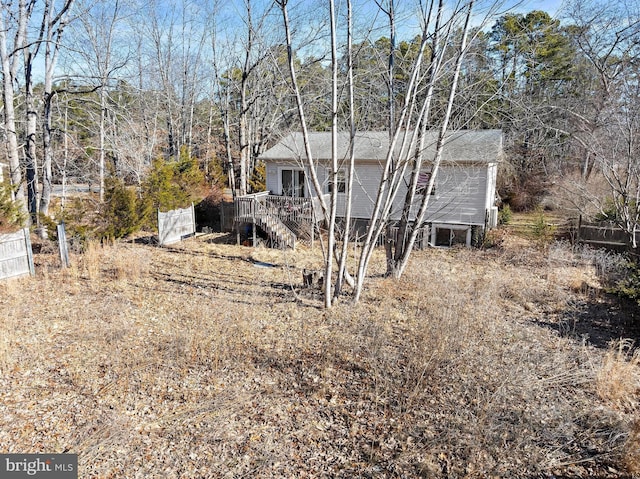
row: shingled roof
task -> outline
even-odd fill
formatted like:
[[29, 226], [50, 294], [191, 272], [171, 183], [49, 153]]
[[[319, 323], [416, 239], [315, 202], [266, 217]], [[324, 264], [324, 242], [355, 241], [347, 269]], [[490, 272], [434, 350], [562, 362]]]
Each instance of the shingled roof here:
[[[461, 130], [452, 132], [446, 141], [443, 153], [443, 162], [458, 162], [487, 163], [497, 161], [502, 151], [502, 131], [497, 129], [490, 130]], [[362, 161], [385, 161], [389, 146], [389, 134], [385, 132], [366, 131], [357, 133], [355, 139], [355, 159]], [[293, 160], [306, 159], [302, 132], [293, 132], [286, 136], [278, 143], [259, 157], [264, 160]], [[308, 135], [314, 160], [321, 161], [331, 160], [331, 132], [313, 132]], [[341, 131], [338, 135], [338, 158], [344, 158], [348, 157], [349, 133]], [[438, 132], [429, 130], [426, 142], [425, 154], [427, 158], [434, 155]]]

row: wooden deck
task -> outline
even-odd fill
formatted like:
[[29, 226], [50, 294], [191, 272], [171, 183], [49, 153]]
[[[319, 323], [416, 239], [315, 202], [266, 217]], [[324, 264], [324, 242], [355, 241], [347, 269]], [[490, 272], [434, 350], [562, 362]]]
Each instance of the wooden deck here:
[[[305, 238], [313, 235], [313, 229], [321, 216], [320, 204], [318, 198], [301, 198], [271, 195], [266, 192], [239, 197], [235, 198], [235, 224], [237, 229], [240, 224], [250, 224], [258, 226], [268, 237], [272, 246], [283, 248], [294, 248], [297, 240], [301, 236]], [[253, 232], [255, 241], [255, 227]]]

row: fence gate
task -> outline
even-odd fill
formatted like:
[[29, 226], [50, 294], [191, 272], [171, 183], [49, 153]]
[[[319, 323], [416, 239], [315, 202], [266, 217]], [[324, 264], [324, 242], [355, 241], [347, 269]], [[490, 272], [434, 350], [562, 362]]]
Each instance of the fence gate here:
[[5, 234], [0, 234], [0, 280], [27, 275], [35, 275], [29, 229], [25, 228], [15, 233]]
[[159, 245], [165, 245], [177, 242], [189, 237], [195, 235], [196, 229], [194, 206], [192, 204], [190, 208], [179, 209], [163, 212], [158, 211], [158, 221]]

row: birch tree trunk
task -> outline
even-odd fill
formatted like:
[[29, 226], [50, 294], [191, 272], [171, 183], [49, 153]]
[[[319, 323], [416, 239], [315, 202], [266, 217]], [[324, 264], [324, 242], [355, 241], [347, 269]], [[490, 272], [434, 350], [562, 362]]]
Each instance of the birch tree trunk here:
[[329, 207], [324, 199], [323, 190], [318, 178], [316, 165], [309, 141], [309, 133], [303, 101], [300, 88], [298, 82], [294, 59], [290, 24], [287, 6], [287, 0], [276, 0], [276, 3], [281, 9], [285, 31], [285, 35], [287, 50], [288, 66], [292, 89], [295, 97], [298, 116], [302, 133], [308, 171], [311, 178], [311, 183], [316, 193], [322, 212], [322, 218], [329, 224], [330, 216], [330, 212]]
[[335, 246], [335, 240], [336, 218], [338, 195], [337, 180], [338, 168], [338, 60], [336, 30], [336, 23], [335, 4], [334, 0], [329, 0], [330, 31], [331, 45], [331, 176], [330, 181], [332, 186], [330, 200], [330, 212], [328, 225], [327, 244], [327, 255], [325, 259], [324, 286], [324, 300], [326, 308], [330, 308], [332, 304], [332, 293], [333, 253]]
[[356, 132], [355, 115], [354, 81], [353, 70], [353, 48], [352, 15], [352, 4], [351, 0], [347, 0], [347, 79], [348, 101], [348, 110], [350, 137], [349, 157], [348, 161], [346, 183], [346, 192], [344, 219], [342, 235], [342, 247], [339, 258], [338, 271], [338, 275], [335, 288], [335, 297], [337, 298], [340, 294], [347, 272], [348, 250], [351, 231], [351, 222], [353, 199], [353, 189], [355, 165], [355, 153], [354, 149]]
[[[18, 66], [19, 57], [15, 52], [25, 41], [28, 18], [27, 1], [19, 0], [17, 13], [12, 11], [13, 2], [7, 1], [0, 2], [0, 60], [2, 65], [4, 112], [4, 125], [7, 153], [7, 159], [9, 163], [11, 183], [15, 189], [15, 199], [25, 212], [29, 211], [25, 199], [25, 185], [20, 163], [19, 148], [15, 106], [15, 92], [14, 88]], [[12, 44], [8, 43], [8, 34], [13, 31], [15, 32]], [[17, 23], [14, 27], [15, 18], [17, 18]]]
[[24, 73], [25, 85], [24, 89], [25, 97], [26, 114], [25, 133], [25, 143], [24, 147], [25, 157], [25, 164], [27, 187], [27, 200], [28, 208], [32, 224], [38, 224], [38, 167], [36, 153], [37, 115], [33, 89], [32, 70], [34, 52], [31, 52], [29, 48], [24, 48], [23, 52], [24, 56]]
[[[34, 40], [27, 40], [28, 32], [25, 33], [23, 44], [13, 46], [21, 50], [23, 59], [24, 89], [26, 113], [25, 132], [25, 143], [24, 147], [27, 188], [27, 202], [32, 225], [38, 224], [38, 166], [36, 150], [37, 130], [37, 121], [38, 115], [36, 109], [33, 84], [33, 70], [35, 58], [37, 57], [44, 33], [46, 17], [51, 6], [46, 1], [42, 23]], [[22, 12], [26, 17], [27, 24], [33, 13], [34, 2], [30, 1]]]
[[[415, 219], [411, 225], [409, 237], [406, 242], [398, 238], [396, 243], [400, 246], [396, 249], [392, 264], [393, 268], [392, 273], [394, 277], [398, 278], [404, 273], [421, 225], [425, 217], [442, 158], [442, 154], [452, 113], [453, 103], [455, 98], [463, 59], [466, 52], [468, 32], [474, 4], [473, 0], [468, 3], [461, 41], [457, 55], [453, 76], [451, 80], [447, 107], [441, 123], [435, 153], [432, 164], [431, 174], [428, 185], [422, 196], [420, 207]], [[416, 167], [413, 171], [414, 180], [405, 201], [405, 210], [409, 211], [415, 199], [416, 186], [420, 168]], [[420, 158], [415, 164], [420, 165], [422, 162]], [[422, 155], [423, 147], [417, 154]]]
[[[447, 74], [444, 68], [445, 51], [450, 45], [450, 39], [457, 24], [456, 18], [457, 12], [446, 22], [442, 21], [445, 5], [443, 0], [439, 0], [434, 28], [432, 47], [432, 56], [425, 95], [421, 104], [417, 122], [413, 127], [410, 122], [411, 117], [404, 114], [405, 108], [409, 108], [419, 90], [414, 88], [416, 74], [420, 69], [421, 59], [416, 61], [410, 83], [404, 108], [399, 120], [395, 135], [392, 139], [382, 180], [380, 186], [366, 241], [359, 259], [357, 281], [353, 300], [359, 301], [371, 256], [376, 243], [382, 232], [400, 184], [408, 171], [411, 175], [411, 180], [404, 200], [403, 209], [396, 238], [387, 238], [387, 242], [396, 241], [395, 245], [387, 244], [387, 274], [397, 278], [404, 272], [421, 224], [424, 219], [440, 164], [443, 146], [450, 119], [462, 62], [466, 49], [466, 41], [473, 9], [473, 0], [468, 2], [459, 12], [464, 12], [461, 44], [457, 49], [455, 65], [451, 73]], [[439, 128], [439, 133], [435, 156], [431, 163], [431, 175], [427, 189], [423, 194], [419, 212], [415, 218], [410, 217], [416, 197], [416, 188], [418, 176], [424, 160], [423, 154], [427, 129], [431, 123], [430, 115], [436, 82], [446, 78], [449, 94], [447, 107]], [[395, 142], [400, 129], [404, 129], [403, 140], [414, 146], [410, 157], [394, 159]], [[423, 40], [420, 51], [424, 53], [425, 39], [429, 37], [429, 23], [435, 2], [431, 2], [423, 24]], [[398, 150], [402, 153], [406, 149], [402, 147]]]

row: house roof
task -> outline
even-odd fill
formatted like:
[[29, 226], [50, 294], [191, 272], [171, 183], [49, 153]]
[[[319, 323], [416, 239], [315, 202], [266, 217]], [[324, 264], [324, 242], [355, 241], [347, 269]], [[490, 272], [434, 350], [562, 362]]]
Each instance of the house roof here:
[[[459, 130], [451, 133], [446, 139], [442, 158], [444, 162], [460, 162], [485, 163], [494, 162], [498, 160], [502, 151], [502, 131], [497, 129], [490, 130]], [[389, 146], [389, 136], [388, 132], [365, 131], [356, 133], [354, 148], [356, 160], [365, 161], [385, 161]], [[295, 160], [306, 159], [303, 137], [301, 132], [292, 132], [286, 136], [277, 144], [263, 153], [260, 158], [267, 161], [272, 160]], [[310, 147], [315, 160], [320, 161], [326, 161], [331, 160], [331, 132], [310, 132], [309, 137]], [[350, 136], [348, 132], [338, 132], [338, 158], [347, 158]], [[427, 158], [434, 156], [438, 131], [428, 131], [425, 146], [425, 154]], [[400, 153], [400, 141], [395, 150]]]

